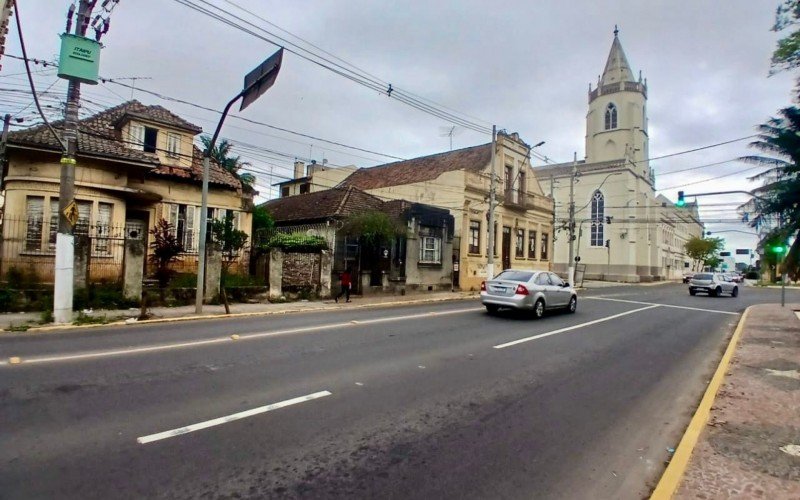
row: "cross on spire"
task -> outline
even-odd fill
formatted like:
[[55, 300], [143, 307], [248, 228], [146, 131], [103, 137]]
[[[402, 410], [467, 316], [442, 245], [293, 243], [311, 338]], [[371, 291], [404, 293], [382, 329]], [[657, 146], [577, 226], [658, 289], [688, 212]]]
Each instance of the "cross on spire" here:
[[615, 23], [615, 28], [613, 34], [614, 32], [615, 39], [618, 36], [619, 30], [617, 25]]

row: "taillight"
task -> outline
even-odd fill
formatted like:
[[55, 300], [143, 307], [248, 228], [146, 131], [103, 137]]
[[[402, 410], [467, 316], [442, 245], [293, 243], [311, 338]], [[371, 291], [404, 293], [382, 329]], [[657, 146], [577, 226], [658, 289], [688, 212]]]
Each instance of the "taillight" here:
[[480, 290], [482, 291], [486, 291], [486, 282], [484, 281], [482, 281], [480, 286]]
[[521, 285], [518, 285], [516, 289], [515, 294], [522, 295], [529, 295], [529, 291], [528, 290], [525, 286]]

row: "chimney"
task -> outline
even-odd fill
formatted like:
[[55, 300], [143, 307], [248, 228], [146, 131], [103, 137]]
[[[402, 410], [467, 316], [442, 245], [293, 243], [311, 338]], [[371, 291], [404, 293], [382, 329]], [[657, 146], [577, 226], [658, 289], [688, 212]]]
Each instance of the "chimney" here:
[[304, 177], [305, 177], [305, 166], [304, 162], [300, 161], [295, 161], [294, 166], [294, 179], [298, 179]]

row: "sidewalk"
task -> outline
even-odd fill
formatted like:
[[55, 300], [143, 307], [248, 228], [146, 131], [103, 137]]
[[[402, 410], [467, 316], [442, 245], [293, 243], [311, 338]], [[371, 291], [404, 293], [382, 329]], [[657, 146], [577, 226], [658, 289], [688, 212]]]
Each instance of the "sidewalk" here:
[[[673, 498], [762, 498], [777, 499], [800, 498], [800, 312], [800, 304], [788, 304], [783, 308], [776, 304], [750, 306], [743, 319], [741, 329], [735, 333], [732, 342], [738, 344], [730, 348], [730, 365], [726, 367], [727, 351], [720, 365], [720, 379], [711, 381], [709, 389], [652, 498], [669, 498], [676, 485]], [[696, 446], [690, 441], [699, 435]], [[671, 488], [663, 483], [674, 482]]]
[[[264, 315], [359, 308], [380, 305], [396, 305], [459, 300], [478, 297], [478, 292], [431, 292], [402, 295], [353, 296], [351, 303], [335, 303], [333, 299], [313, 301], [303, 301], [279, 303], [257, 303], [253, 304], [235, 303], [230, 304], [231, 314], [227, 317]], [[148, 321], [175, 321], [225, 316], [224, 305], [204, 305], [202, 315], [195, 314], [195, 305], [174, 307], [156, 307], [148, 308], [149, 317]], [[0, 314], [0, 329], [5, 330], [25, 328], [32, 330], [45, 330], [59, 328], [64, 326], [40, 325], [41, 312], [28, 312], [26, 313], [10, 313]], [[106, 318], [110, 324], [115, 323], [131, 322], [141, 314], [138, 308], [118, 310], [102, 310], [86, 311], [85, 315], [98, 320]], [[78, 318], [78, 311], [74, 316]]]

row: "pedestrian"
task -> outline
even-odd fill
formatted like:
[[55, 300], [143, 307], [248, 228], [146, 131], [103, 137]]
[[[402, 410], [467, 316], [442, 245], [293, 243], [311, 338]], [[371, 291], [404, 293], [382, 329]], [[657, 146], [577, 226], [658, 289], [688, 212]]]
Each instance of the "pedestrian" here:
[[346, 302], [350, 303], [350, 293], [352, 285], [351, 275], [349, 269], [345, 269], [340, 276], [341, 285], [341, 289], [339, 293], [335, 298], [335, 302], [338, 303], [339, 298], [343, 295], [345, 296]]

